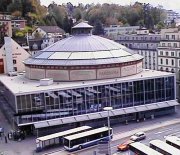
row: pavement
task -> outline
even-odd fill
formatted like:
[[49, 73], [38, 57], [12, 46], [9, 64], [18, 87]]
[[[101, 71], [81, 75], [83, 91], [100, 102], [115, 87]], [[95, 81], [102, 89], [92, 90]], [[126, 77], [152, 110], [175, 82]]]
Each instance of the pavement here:
[[[138, 122], [131, 122], [130, 121], [128, 125], [122, 124], [123, 123], [113, 126], [114, 136], [112, 140], [113, 143], [119, 139], [123, 139], [130, 136], [135, 133], [141, 131], [148, 131], [153, 130], [166, 126], [180, 123], [180, 105], [177, 109], [177, 113], [170, 115], [157, 118], [153, 119], [154, 120], [149, 119], [144, 121]], [[57, 153], [60, 155], [67, 155], [70, 153], [65, 152], [62, 147], [54, 148], [38, 153], [35, 152], [36, 145], [35, 144], [35, 136], [30, 136], [32, 137], [28, 137], [24, 140], [19, 142], [10, 140], [8, 140], [8, 143], [5, 143], [5, 140], [3, 136], [2, 140], [0, 137], [0, 155], [37, 155], [48, 154], [49, 152], [53, 152], [57, 150], [62, 150]], [[10, 131], [12, 130], [12, 128], [0, 110], [0, 127], [3, 126], [6, 134]], [[83, 153], [78, 153], [78, 155], [80, 155]]]

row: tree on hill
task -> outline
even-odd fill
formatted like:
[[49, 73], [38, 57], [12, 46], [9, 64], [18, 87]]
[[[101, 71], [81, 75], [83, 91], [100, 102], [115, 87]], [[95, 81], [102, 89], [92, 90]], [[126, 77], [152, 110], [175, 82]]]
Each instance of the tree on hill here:
[[98, 35], [104, 35], [104, 29], [102, 25], [101, 21], [97, 20], [94, 26], [93, 34]]

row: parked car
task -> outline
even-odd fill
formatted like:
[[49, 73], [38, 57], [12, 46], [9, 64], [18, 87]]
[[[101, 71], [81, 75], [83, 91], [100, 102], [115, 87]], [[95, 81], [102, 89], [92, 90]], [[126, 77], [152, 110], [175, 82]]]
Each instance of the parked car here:
[[123, 143], [118, 145], [117, 148], [119, 151], [125, 151], [129, 149], [129, 144], [133, 143], [135, 141], [129, 140]]
[[146, 138], [146, 136], [144, 132], [137, 132], [139, 133], [135, 133], [132, 137], [131, 135], [130, 140], [137, 141], [138, 141], [142, 140]]

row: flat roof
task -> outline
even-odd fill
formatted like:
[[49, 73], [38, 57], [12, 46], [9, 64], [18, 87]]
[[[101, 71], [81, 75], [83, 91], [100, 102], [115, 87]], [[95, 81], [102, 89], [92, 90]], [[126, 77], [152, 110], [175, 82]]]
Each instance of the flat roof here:
[[158, 140], [154, 140], [150, 141], [150, 145], [152, 145], [156, 146], [156, 147], [161, 149], [168, 153], [170, 153], [172, 155], [179, 155], [180, 154], [180, 150], [168, 144], [163, 141], [156, 139]]
[[[109, 128], [107, 127], [103, 127], [95, 129], [80, 133], [71, 135], [66, 137], [64, 137], [64, 139], [71, 140], [73, 140], [77, 138], [80, 138], [91, 135], [102, 132], [107, 131], [108, 131]], [[110, 129], [112, 129], [111, 127]]]
[[168, 136], [164, 139], [166, 139], [166, 141], [168, 141], [176, 145], [180, 146], [180, 138], [175, 136]]
[[44, 141], [56, 138], [66, 136], [70, 134], [79, 132], [84, 130], [91, 129], [91, 127], [89, 126], [80, 126], [82, 127], [75, 128], [60, 132], [56, 133], [41, 137], [37, 138], [37, 140], [42, 141]]
[[142, 72], [134, 75], [123, 77], [110, 79], [82, 81], [66, 82], [54, 82], [53, 84], [46, 86], [40, 86], [40, 81], [38, 80], [31, 80], [26, 78], [25, 75], [19, 75], [11, 77], [4, 74], [5, 75], [0, 75], [0, 82], [4, 84], [13, 94], [18, 95], [28, 94], [44, 92], [47, 93], [45, 92], [60, 90], [64, 90], [82, 87], [85, 87], [101, 85], [114, 83], [118, 83], [130, 81], [134, 81], [152, 78], [165, 77], [171, 76], [174, 75], [175, 77], [175, 73], [163, 72], [159, 71], [151, 70], [144, 69]]
[[132, 143], [129, 145], [147, 154], [148, 155], [164, 155], [151, 148], [146, 145], [139, 142], [134, 142], [136, 143]]

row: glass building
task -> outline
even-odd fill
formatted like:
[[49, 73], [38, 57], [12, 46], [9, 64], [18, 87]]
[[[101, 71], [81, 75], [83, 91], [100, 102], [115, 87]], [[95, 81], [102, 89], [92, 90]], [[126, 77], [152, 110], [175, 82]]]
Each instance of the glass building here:
[[176, 94], [175, 85], [176, 81], [174, 73], [170, 73], [150, 70], [143, 70], [142, 65], [143, 57], [139, 55], [119, 44], [101, 37], [92, 35], [92, 27], [86, 23], [80, 23], [74, 27], [73, 36], [60, 41], [46, 48], [24, 61], [26, 69], [26, 74], [22, 73], [17, 76], [11, 77], [4, 75], [0, 76], [0, 95], [2, 102], [1, 107], [4, 111], [9, 119], [13, 124], [23, 128], [31, 126], [33, 128], [40, 128], [56, 126], [60, 125], [73, 124], [76, 126], [88, 123], [92, 125], [104, 125], [101, 123], [94, 123], [94, 120], [101, 122], [107, 118], [107, 111], [103, 111], [103, 108], [111, 106], [114, 109], [109, 112], [113, 123], [126, 121], [143, 119], [174, 112], [177, 104], [175, 99]]

